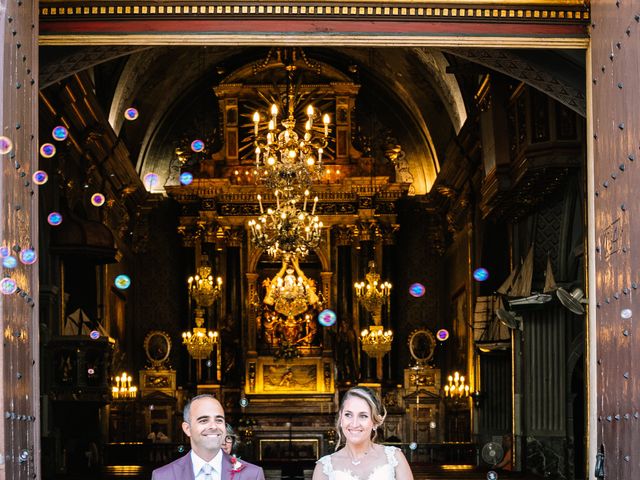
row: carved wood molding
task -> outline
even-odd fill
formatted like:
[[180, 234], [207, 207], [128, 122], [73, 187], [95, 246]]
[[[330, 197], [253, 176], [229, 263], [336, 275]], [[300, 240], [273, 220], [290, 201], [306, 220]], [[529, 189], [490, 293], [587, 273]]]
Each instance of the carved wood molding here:
[[275, 45], [291, 44], [294, 39], [301, 42], [328, 45], [387, 45], [392, 38], [396, 45], [423, 46], [427, 45], [512, 47], [535, 46], [585, 48], [588, 44], [587, 26], [590, 16], [588, 4], [574, 0], [563, 2], [496, 2], [450, 1], [445, 4], [434, 2], [391, 1], [365, 3], [360, 0], [341, 2], [316, 1], [264, 2], [177, 2], [131, 1], [127, 2], [59, 1], [50, 0], [40, 3], [40, 45], [134, 45], [163, 44], [198, 45], [209, 42], [225, 45], [263, 45], [266, 37]]
[[281, 16], [322, 18], [326, 16], [343, 19], [356, 19], [369, 18], [394, 20], [403, 19], [455, 20], [465, 22], [537, 23], [542, 21], [546, 23], [583, 23], [589, 19], [589, 10], [584, 2], [573, 1], [561, 2], [541, 1], [524, 3], [520, 1], [502, 2], [498, 4], [491, 2], [449, 1], [445, 4], [433, 1], [414, 2], [405, 0], [388, 0], [364, 4], [357, 0], [342, 2], [317, 1], [313, 2], [289, 2], [285, 4], [269, 1], [239, 3], [234, 1], [222, 2], [203, 1], [186, 3], [182, 1], [176, 2], [133, 1], [125, 2], [65, 1], [41, 1], [39, 10], [41, 20], [56, 19], [109, 19], [124, 18], [131, 20], [139, 18], [150, 19], [222, 18], [270, 17]]

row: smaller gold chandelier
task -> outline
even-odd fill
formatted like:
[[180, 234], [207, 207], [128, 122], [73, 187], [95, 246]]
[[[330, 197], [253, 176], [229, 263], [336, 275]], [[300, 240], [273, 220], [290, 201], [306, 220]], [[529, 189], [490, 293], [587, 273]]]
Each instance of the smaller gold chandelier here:
[[371, 357], [379, 357], [383, 356], [391, 350], [393, 338], [393, 333], [390, 329], [385, 331], [383, 326], [372, 325], [368, 330], [366, 329], [362, 330], [361, 335], [362, 349]]
[[457, 398], [468, 397], [470, 392], [470, 388], [468, 384], [465, 384], [465, 377], [458, 374], [460, 373], [456, 371], [453, 375], [448, 375], [448, 385], [444, 385], [445, 397]]
[[184, 332], [182, 333], [183, 343], [187, 348], [189, 355], [195, 360], [202, 360], [207, 358], [211, 355], [214, 346], [218, 341], [218, 337], [219, 335], [217, 331], [207, 331], [207, 329], [203, 327], [204, 319], [204, 311], [201, 307], [194, 310], [196, 326], [190, 331]]
[[297, 206], [297, 202], [294, 197], [280, 203], [280, 193], [275, 191], [276, 209], [268, 208], [265, 213], [260, 195], [257, 196], [259, 202], [261, 215], [257, 220], [248, 221], [253, 242], [259, 247], [264, 249], [272, 256], [293, 254], [299, 256], [304, 256], [320, 244], [323, 223], [315, 213], [318, 197], [314, 197], [311, 213], [307, 212], [307, 207], [309, 191], [305, 190], [302, 211]]
[[391, 350], [393, 338], [393, 334], [392, 330], [384, 330], [384, 327], [380, 325], [371, 325], [367, 331], [367, 329], [362, 330], [360, 339], [362, 344], [362, 348], [369, 357], [376, 359], [376, 376], [379, 381], [382, 380], [383, 372], [383, 365], [382, 358]]
[[136, 398], [137, 394], [137, 387], [131, 385], [132, 377], [128, 376], [126, 372], [123, 372], [122, 374], [114, 379], [114, 384], [112, 387], [112, 396], [113, 400], [131, 400]]
[[188, 286], [191, 297], [199, 307], [210, 307], [220, 295], [223, 281], [221, 277], [217, 277], [214, 284], [214, 279], [211, 274], [212, 270], [209, 265], [203, 264], [197, 270], [197, 274], [188, 278]]
[[369, 270], [365, 277], [367, 282], [356, 282], [354, 285], [357, 299], [364, 308], [371, 313], [376, 325], [381, 325], [381, 309], [385, 304], [389, 305], [389, 299], [392, 286], [390, 282], [380, 282], [380, 275], [375, 272], [375, 262], [369, 261]]

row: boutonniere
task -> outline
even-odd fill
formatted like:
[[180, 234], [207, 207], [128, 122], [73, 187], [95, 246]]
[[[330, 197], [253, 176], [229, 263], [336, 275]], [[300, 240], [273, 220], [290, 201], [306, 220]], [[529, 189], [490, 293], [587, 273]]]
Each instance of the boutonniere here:
[[231, 479], [233, 479], [236, 473], [242, 470], [245, 466], [244, 464], [240, 462], [236, 456], [237, 455], [232, 455], [231, 458], [232, 468], [231, 475]]

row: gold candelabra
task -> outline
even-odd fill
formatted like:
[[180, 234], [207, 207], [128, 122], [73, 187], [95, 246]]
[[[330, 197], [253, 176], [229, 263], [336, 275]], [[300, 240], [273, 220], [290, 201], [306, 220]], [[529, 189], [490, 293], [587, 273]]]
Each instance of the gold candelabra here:
[[457, 371], [452, 375], [448, 375], [448, 384], [444, 386], [445, 397], [457, 398], [468, 397], [470, 392], [470, 388], [468, 384], [465, 384], [465, 377], [460, 375]]
[[132, 385], [132, 377], [123, 372], [120, 376], [115, 377], [113, 386], [112, 387], [112, 396], [113, 400], [131, 400], [136, 398], [137, 394], [137, 387]]
[[368, 273], [365, 275], [366, 283], [362, 281], [354, 284], [356, 294], [356, 298], [365, 309], [370, 312], [374, 320], [375, 325], [381, 325], [381, 309], [385, 304], [389, 306], [389, 299], [392, 286], [388, 281], [380, 282], [380, 275], [375, 270], [375, 262], [371, 261], [368, 263], [369, 269]]

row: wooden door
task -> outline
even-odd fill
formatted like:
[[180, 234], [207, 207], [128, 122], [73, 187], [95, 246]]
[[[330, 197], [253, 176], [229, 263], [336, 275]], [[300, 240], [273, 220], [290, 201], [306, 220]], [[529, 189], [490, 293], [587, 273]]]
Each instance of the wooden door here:
[[[0, 246], [9, 250], [1, 253], [18, 259], [15, 268], [3, 267], [3, 276], [11, 278], [0, 284], [6, 294], [0, 296], [0, 321], [4, 346], [0, 355], [0, 371], [3, 377], [0, 388], [3, 407], [1, 412], [3, 425], [0, 435], [0, 479], [31, 479], [40, 477], [39, 361], [38, 356], [39, 329], [38, 314], [38, 262], [28, 265], [21, 262], [18, 254], [32, 247], [38, 254], [37, 219], [37, 188], [32, 183], [32, 174], [37, 169], [38, 149], [37, 104], [38, 100], [37, 1], [0, 0], [0, 35], [3, 39], [0, 61], [2, 72], [0, 79], [0, 123], [3, 147], [0, 157]], [[11, 281], [15, 282], [16, 291], [11, 293]]]
[[640, 328], [637, 319], [640, 315], [637, 286], [640, 282], [640, 250], [635, 242], [640, 236], [640, 201], [638, 197], [640, 182], [640, 136], [640, 84], [638, 47], [640, 43], [640, 13], [637, 2], [595, 0], [592, 4], [592, 37], [591, 66], [592, 110], [593, 183], [588, 200], [593, 206], [595, 233], [592, 249], [592, 278], [596, 282], [590, 293], [596, 297], [590, 319], [595, 322], [595, 330], [591, 330], [596, 348], [591, 357], [596, 374], [596, 384], [592, 386], [597, 416], [593, 419], [597, 433], [596, 446], [599, 459], [589, 469], [589, 478], [623, 479], [628, 480], [640, 478], [640, 349], [637, 344]]

